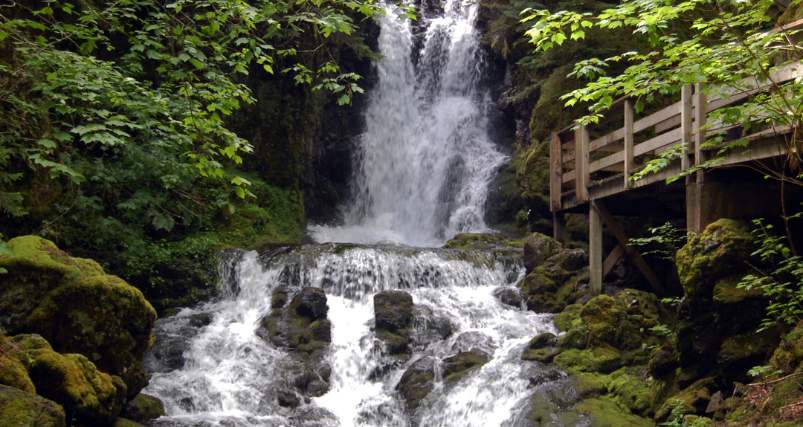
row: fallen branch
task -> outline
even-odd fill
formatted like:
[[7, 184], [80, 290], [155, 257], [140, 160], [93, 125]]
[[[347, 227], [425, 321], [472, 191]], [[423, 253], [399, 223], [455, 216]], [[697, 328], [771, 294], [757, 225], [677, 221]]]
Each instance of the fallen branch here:
[[748, 387], [754, 387], [765, 386], [775, 384], [783, 381], [790, 378], [798, 376], [803, 375], [803, 372], [799, 373], [797, 373], [791, 374], [779, 379], [771, 381], [762, 382], [760, 383], [748, 384]]

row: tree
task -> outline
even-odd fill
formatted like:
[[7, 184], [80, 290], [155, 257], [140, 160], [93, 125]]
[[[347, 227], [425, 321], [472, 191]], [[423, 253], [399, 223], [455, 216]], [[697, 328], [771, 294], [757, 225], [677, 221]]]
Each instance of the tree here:
[[[799, 63], [803, 56], [802, 48], [790, 41], [802, 30], [785, 30], [779, 26], [776, 3], [771, 0], [748, 1], [732, 0], [625, 0], [619, 5], [596, 14], [565, 11], [554, 13], [544, 10], [524, 10], [524, 22], [535, 22], [527, 33], [537, 50], [548, 50], [568, 39], [582, 40], [589, 29], [596, 28], [610, 31], [631, 28], [634, 36], [649, 39], [650, 48], [604, 58], [589, 58], [577, 63], [572, 74], [590, 80], [585, 86], [564, 96], [567, 107], [580, 102], [590, 102], [589, 114], [578, 120], [585, 124], [598, 122], [603, 111], [610, 107], [614, 99], [624, 96], [636, 97], [635, 109], [639, 112], [658, 95], [674, 95], [684, 86], [703, 82], [705, 95], [727, 97], [740, 92], [751, 93], [746, 102], [709, 113], [708, 123], [717, 123], [722, 126], [741, 125], [746, 129], [791, 127], [792, 131], [787, 141], [790, 148], [799, 148], [803, 135], [800, 124], [803, 119], [803, 82], [800, 78], [781, 84], [774, 76], [777, 71]], [[790, 149], [786, 164], [780, 169], [763, 168], [767, 175], [785, 182], [803, 186], [800, 149]], [[686, 141], [648, 164], [635, 178], [662, 168], [686, 149]], [[706, 145], [721, 148], [720, 153], [745, 142], [725, 144], [722, 135], [709, 135]], [[629, 65], [620, 75], [606, 75], [606, 67], [619, 61]], [[769, 91], [755, 92], [756, 84], [744, 81], [749, 76], [757, 76], [760, 85], [771, 87]], [[801, 6], [801, 0], [793, 0], [785, 16], [794, 16]], [[714, 158], [700, 167], [715, 167], [720, 158]], [[682, 175], [692, 173], [697, 169], [691, 168]]]

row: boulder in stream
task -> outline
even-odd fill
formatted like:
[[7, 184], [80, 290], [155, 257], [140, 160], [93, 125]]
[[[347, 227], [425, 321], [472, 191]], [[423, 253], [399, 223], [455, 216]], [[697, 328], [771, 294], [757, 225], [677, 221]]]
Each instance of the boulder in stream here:
[[413, 301], [412, 297], [409, 293], [401, 291], [383, 291], [378, 293], [374, 296], [375, 330], [376, 336], [386, 344], [389, 352], [393, 354], [403, 353], [407, 351], [411, 335], [410, 327], [413, 320]]

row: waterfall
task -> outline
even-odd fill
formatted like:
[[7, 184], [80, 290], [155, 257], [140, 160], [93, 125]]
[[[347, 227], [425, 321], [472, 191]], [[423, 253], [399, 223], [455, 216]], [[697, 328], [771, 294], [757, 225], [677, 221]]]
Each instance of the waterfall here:
[[[375, 63], [378, 79], [365, 112], [367, 126], [358, 143], [352, 201], [343, 208], [344, 226], [310, 226], [311, 236], [321, 244], [276, 246], [264, 252], [231, 251], [221, 264], [222, 287], [219, 298], [156, 321], [156, 342], [143, 363], [152, 377], [144, 393], [163, 399], [168, 416], [150, 422], [151, 427], [353, 427], [452, 427], [521, 426], [528, 410], [528, 399], [543, 388], [568, 381], [563, 373], [520, 358], [530, 339], [543, 332], [557, 333], [550, 316], [503, 304], [494, 294], [501, 290], [514, 293], [524, 274], [521, 249], [509, 248], [467, 251], [431, 248], [460, 232], [485, 230], [482, 211], [489, 179], [506, 157], [496, 151], [488, 136], [489, 93], [481, 84], [484, 61], [475, 24], [479, 5], [475, 0], [446, 0], [415, 22], [398, 19], [390, 7], [380, 21], [379, 49], [384, 59]], [[404, 352], [394, 351], [376, 332], [374, 295], [400, 289], [412, 298], [413, 309]], [[287, 317], [304, 295], [326, 295], [326, 317]], [[399, 387], [418, 370], [427, 373], [422, 386], [430, 387], [414, 402]], [[467, 353], [485, 362], [454, 374], [454, 358]], [[302, 329], [312, 334], [300, 339]]]
[[418, 22], [398, 19], [389, 7], [385, 16], [380, 18], [379, 53], [385, 57], [375, 64], [379, 82], [371, 93], [365, 115], [366, 128], [361, 137], [354, 157], [356, 174], [353, 180], [351, 202], [343, 209], [345, 225], [336, 227], [310, 226], [311, 235], [317, 242], [356, 242], [393, 241], [416, 246], [438, 246], [459, 232], [484, 231], [483, 208], [489, 182], [506, 157], [497, 151], [489, 137], [487, 112], [491, 106], [489, 91], [480, 84], [485, 62], [479, 42], [480, 34], [474, 27], [480, 3], [473, 0], [445, 0], [442, 13], [431, 17], [421, 16]]
[[[533, 393], [532, 378], [544, 370], [537, 363], [521, 361], [520, 355], [530, 339], [541, 332], [556, 332], [549, 315], [538, 314], [502, 304], [492, 293], [496, 288], [514, 286], [523, 276], [520, 252], [416, 249], [401, 245], [326, 245], [285, 246], [268, 253], [245, 252], [233, 266], [222, 298], [156, 321], [157, 343], [144, 360], [151, 375], [150, 385], [142, 392], [164, 400], [169, 415], [152, 422], [155, 427], [180, 426], [382, 426], [393, 427], [422, 426], [512, 426], [526, 399]], [[300, 364], [297, 353], [285, 351], [259, 337], [260, 319], [271, 314], [271, 297], [279, 287], [293, 294], [308, 286], [325, 290], [332, 329], [331, 341], [320, 363], [331, 371], [328, 392], [290, 409], [277, 403], [282, 393], [300, 394], [294, 383]], [[412, 294], [416, 314], [414, 337], [423, 334], [414, 344], [409, 359], [390, 363], [372, 329], [374, 325], [373, 297], [378, 291], [400, 289]], [[404, 371], [421, 358], [443, 359], [469, 349], [489, 354], [490, 361], [451, 385], [436, 377], [436, 386], [417, 411], [408, 411], [396, 388]], [[449, 322], [451, 332], [447, 337], [426, 335], [427, 323], [437, 320]]]

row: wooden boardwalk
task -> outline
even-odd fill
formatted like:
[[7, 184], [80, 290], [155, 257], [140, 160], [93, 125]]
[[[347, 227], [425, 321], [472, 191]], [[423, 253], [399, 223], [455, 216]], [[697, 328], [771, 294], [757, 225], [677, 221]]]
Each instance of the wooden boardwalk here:
[[[794, 129], [774, 126], [742, 136], [742, 126], [725, 126], [720, 123], [712, 123], [704, 130], [708, 113], [744, 102], [762, 92], [770, 90], [772, 84], [751, 77], [734, 86], [739, 88], [719, 97], [707, 99], [700, 85], [682, 87], [680, 101], [644, 117], [636, 117], [633, 98], [623, 98], [614, 102], [596, 127], [608, 126], [621, 119], [622, 127], [590, 141], [591, 128], [577, 123], [552, 133], [550, 143], [550, 204], [554, 217], [555, 238], [563, 240], [563, 213], [589, 213], [590, 289], [593, 294], [600, 293], [602, 280], [626, 252], [659, 294], [663, 292], [661, 282], [650, 269], [635, 249], [628, 245], [628, 237], [604, 204], [607, 199], [644, 205], [643, 201], [661, 195], [676, 198], [681, 209], [685, 201], [687, 228], [700, 232], [706, 225], [702, 219], [700, 197], [686, 190], [688, 186], [703, 178], [704, 173], [701, 169], [671, 184], [665, 184], [667, 177], [676, 176], [711, 159], [722, 158], [717, 167], [758, 161], [789, 154], [788, 135]], [[637, 181], [630, 178], [650, 160], [684, 141], [688, 149], [657, 173], [650, 173]], [[779, 70], [772, 75], [774, 83], [783, 83], [803, 76], [803, 63], [795, 63]], [[603, 220], [620, 243], [603, 263], [602, 257], [602, 224]], [[723, 132], [728, 136], [721, 145], [709, 148], [702, 145], [709, 135]], [[718, 155], [721, 147], [739, 141], [743, 142], [740, 147]], [[644, 217], [635, 222], [642, 225], [647, 221]]]

